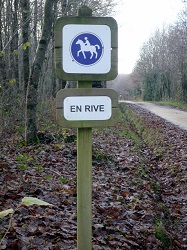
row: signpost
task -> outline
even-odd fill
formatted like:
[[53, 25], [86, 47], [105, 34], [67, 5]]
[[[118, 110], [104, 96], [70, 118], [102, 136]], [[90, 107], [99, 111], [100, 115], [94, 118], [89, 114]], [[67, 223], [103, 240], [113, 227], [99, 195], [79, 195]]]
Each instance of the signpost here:
[[84, 5], [79, 11], [79, 17], [64, 17], [58, 19], [55, 28], [55, 68], [57, 77], [64, 80], [73, 80], [78, 81], [78, 88], [61, 90], [57, 94], [56, 98], [57, 118], [57, 123], [65, 127], [77, 127], [77, 250], [92, 250], [92, 127], [100, 127], [113, 126], [116, 124], [118, 115], [118, 95], [114, 90], [108, 89], [92, 89], [92, 81], [113, 80], [117, 75], [117, 53], [118, 49], [117, 42], [117, 22], [112, 18], [106, 17], [102, 18], [96, 17], [92, 17], [92, 10]]
[[110, 17], [94, 17], [90, 16], [91, 13], [85, 5], [79, 11], [79, 17], [63, 17], [58, 19], [56, 23], [55, 30], [55, 68], [57, 77], [61, 79], [76, 81], [112, 80], [118, 75], [118, 48], [117, 25], [116, 21]]

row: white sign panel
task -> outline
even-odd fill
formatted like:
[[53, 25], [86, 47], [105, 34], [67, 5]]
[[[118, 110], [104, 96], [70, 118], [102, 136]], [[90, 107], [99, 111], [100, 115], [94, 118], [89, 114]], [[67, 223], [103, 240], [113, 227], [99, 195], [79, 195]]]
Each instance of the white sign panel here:
[[109, 26], [105, 25], [68, 24], [63, 27], [62, 32], [62, 41], [63, 45], [62, 54], [62, 61], [63, 69], [66, 73], [95, 74], [104, 74], [108, 73], [111, 69], [111, 30]]
[[85, 120], [109, 120], [112, 114], [112, 104], [111, 99], [107, 96], [73, 96], [71, 97], [66, 97], [64, 100], [64, 106], [63, 104], [64, 110], [64, 117], [65, 119], [70, 121]]

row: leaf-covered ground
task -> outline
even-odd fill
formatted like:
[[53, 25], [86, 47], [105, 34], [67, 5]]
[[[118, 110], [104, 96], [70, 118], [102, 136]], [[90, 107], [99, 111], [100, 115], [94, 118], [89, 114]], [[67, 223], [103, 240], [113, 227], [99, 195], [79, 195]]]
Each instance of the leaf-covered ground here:
[[[175, 126], [148, 112], [134, 106], [126, 107], [121, 106], [122, 114], [119, 122], [114, 128], [94, 129], [93, 134], [93, 250], [124, 249], [187, 249], [187, 132], [179, 129]], [[42, 143], [34, 146], [27, 146], [22, 145], [16, 135], [8, 138], [1, 149], [0, 172], [0, 211], [13, 208], [15, 213], [0, 220], [0, 231], [1, 249], [14, 250], [18, 249], [25, 250], [49, 250], [76, 249], [76, 130], [69, 130], [61, 129], [58, 133], [53, 130], [41, 133], [39, 137]], [[28, 207], [20, 204], [24, 196], [32, 196], [55, 205], [51, 207], [33, 205]]]

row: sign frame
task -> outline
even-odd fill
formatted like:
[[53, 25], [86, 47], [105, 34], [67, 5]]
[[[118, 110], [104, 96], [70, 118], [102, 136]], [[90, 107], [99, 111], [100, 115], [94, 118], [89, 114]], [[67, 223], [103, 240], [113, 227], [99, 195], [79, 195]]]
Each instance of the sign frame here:
[[[100, 127], [107, 127], [114, 126], [118, 121], [119, 110], [118, 107], [118, 95], [116, 91], [112, 89], [95, 89], [82, 88], [78, 89], [63, 89], [58, 92], [56, 98], [56, 111], [57, 123], [62, 126], [64, 127], [71, 128], [81, 128]], [[94, 96], [106, 96], [110, 98], [111, 99], [111, 103], [112, 113], [110, 118], [106, 120], [70, 120], [66, 120], [64, 116], [64, 106], [63, 108], [64, 103], [64, 99], [67, 97], [75, 97], [77, 96], [83, 96], [81, 97], [87, 96], [85, 97]]]
[[[111, 17], [81, 17], [77, 16], [79, 17], [62, 17], [58, 19], [56, 23], [54, 32], [55, 40], [55, 69], [56, 75], [59, 79], [75, 81], [92, 81], [97, 80], [101, 81], [108, 80], [112, 80], [116, 78], [118, 74], [118, 30], [117, 23], [115, 19]], [[74, 24], [83, 25], [105, 25], [109, 27], [111, 32], [111, 57], [110, 55], [111, 61], [110, 70], [106, 73], [84, 73], [86, 72], [80, 73], [68, 73], [63, 70], [63, 52], [62, 54], [63, 48], [63, 29], [67, 24], [76, 25]]]

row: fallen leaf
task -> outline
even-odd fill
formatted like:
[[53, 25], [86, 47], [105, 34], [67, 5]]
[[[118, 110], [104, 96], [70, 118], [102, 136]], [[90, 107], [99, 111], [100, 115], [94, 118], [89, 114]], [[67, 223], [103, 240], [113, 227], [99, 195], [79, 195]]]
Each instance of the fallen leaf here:
[[48, 206], [55, 206], [51, 204], [37, 198], [33, 197], [24, 197], [22, 200], [22, 204], [28, 206], [34, 205], [35, 203], [35, 205]]
[[1, 211], [0, 214], [0, 218], [3, 218], [8, 215], [14, 213], [14, 210], [13, 209], [9, 209], [7, 210]]

